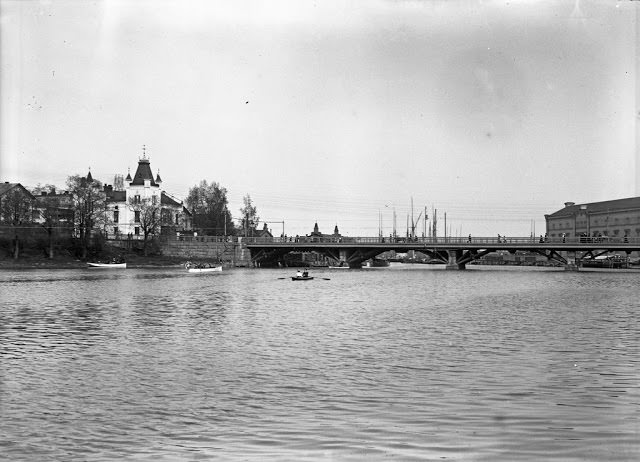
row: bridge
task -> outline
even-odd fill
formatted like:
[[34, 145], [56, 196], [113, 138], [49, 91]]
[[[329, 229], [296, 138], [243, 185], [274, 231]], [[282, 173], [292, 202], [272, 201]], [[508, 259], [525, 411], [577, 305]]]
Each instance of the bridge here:
[[492, 252], [503, 251], [514, 253], [521, 251], [536, 253], [565, 265], [566, 269], [577, 270], [581, 260], [594, 258], [612, 252], [629, 255], [632, 251], [640, 251], [640, 238], [631, 238], [585, 237], [538, 239], [530, 237], [475, 237], [471, 238], [437, 237], [394, 238], [390, 237], [301, 237], [297, 238], [285, 237], [271, 238], [242, 238], [242, 242], [250, 252], [252, 261], [258, 266], [275, 264], [283, 261], [284, 255], [290, 252], [306, 252], [315, 251], [335, 260], [347, 263], [350, 268], [361, 268], [365, 261], [387, 251], [402, 253], [417, 251], [445, 264], [447, 269], [464, 270], [467, 264]]

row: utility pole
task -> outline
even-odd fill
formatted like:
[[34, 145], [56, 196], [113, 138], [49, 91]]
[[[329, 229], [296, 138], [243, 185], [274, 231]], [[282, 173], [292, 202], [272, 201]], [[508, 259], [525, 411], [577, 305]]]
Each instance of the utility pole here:
[[437, 209], [434, 209], [433, 214], [432, 224], [433, 230], [433, 237], [436, 238], [437, 238]]
[[446, 241], [447, 235], [447, 214], [445, 211], [444, 216], [444, 237]]

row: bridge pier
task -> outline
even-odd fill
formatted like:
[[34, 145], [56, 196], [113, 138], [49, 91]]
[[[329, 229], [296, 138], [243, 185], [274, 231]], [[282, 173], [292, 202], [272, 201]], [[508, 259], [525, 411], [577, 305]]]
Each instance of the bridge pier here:
[[565, 256], [566, 262], [564, 267], [565, 271], [579, 271], [579, 267], [577, 263], [576, 255], [576, 251], [568, 251]]
[[448, 257], [448, 261], [446, 265], [446, 270], [464, 270], [467, 266], [463, 263], [458, 263], [464, 252], [460, 249], [447, 249]]

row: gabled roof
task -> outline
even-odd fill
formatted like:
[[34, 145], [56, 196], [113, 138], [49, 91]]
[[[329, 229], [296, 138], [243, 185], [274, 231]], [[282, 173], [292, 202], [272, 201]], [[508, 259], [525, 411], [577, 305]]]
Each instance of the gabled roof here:
[[177, 200], [177, 199], [162, 191], [161, 196], [161, 204], [164, 205], [168, 205], [178, 207], [182, 206], [182, 203]]
[[144, 185], [145, 180], [150, 180], [151, 186], [158, 186], [154, 180], [152, 172], [150, 166], [150, 162], [147, 158], [143, 158], [139, 160], [138, 166], [131, 185]]
[[603, 213], [631, 209], [640, 209], [640, 197], [634, 197], [628, 198], [598, 202], [579, 204], [569, 203], [563, 208], [549, 215], [548, 218], [557, 218], [575, 215], [578, 211], [583, 210], [591, 214], [596, 213]]
[[3, 196], [16, 188], [21, 191], [28, 196], [32, 200], [36, 200], [32, 193], [25, 188], [19, 183], [13, 183], [5, 182], [0, 184], [0, 196]]

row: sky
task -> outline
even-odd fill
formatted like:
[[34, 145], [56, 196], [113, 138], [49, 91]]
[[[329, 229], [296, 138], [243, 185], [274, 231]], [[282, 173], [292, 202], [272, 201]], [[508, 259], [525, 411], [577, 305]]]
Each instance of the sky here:
[[165, 190], [181, 199], [201, 180], [214, 181], [227, 189], [231, 213], [236, 217], [247, 193], [274, 234], [307, 235], [317, 221], [321, 232], [331, 233], [337, 224], [341, 233], [352, 236], [391, 234], [395, 210], [397, 232], [404, 235], [412, 214], [417, 234], [424, 232], [424, 210], [430, 221], [437, 208], [438, 235], [525, 236], [544, 233], [544, 215], [560, 209], [566, 201], [584, 203], [640, 195], [637, 141], [640, 123], [638, 1], [399, 1], [208, 1], [140, 0], [136, 1], [0, 0], [0, 181], [19, 182], [28, 187], [49, 183], [63, 188], [68, 175], [92, 173], [93, 177], [111, 185], [115, 174], [134, 173], [144, 145], [154, 173], [159, 171]]

